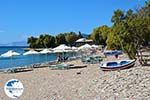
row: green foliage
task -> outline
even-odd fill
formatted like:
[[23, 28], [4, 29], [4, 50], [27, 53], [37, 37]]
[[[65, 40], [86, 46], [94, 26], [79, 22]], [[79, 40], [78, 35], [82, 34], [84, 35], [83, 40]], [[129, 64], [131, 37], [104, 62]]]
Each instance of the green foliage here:
[[55, 45], [55, 37], [54, 37], [50, 35], [46, 34], [44, 35], [40, 35], [39, 38], [36, 38], [32, 36], [28, 38], [28, 42], [26, 43], [28, 43], [30, 48], [48, 48], [56, 46]]
[[146, 6], [146, 7], [150, 7], [150, 0], [148, 0], [145, 2]]
[[77, 35], [75, 32], [69, 32], [71, 33], [66, 33], [65, 38], [67, 42], [67, 44], [72, 45], [76, 42], [75, 41], [80, 37], [78, 36], [82, 34]]
[[26, 43], [28, 43], [30, 48], [52, 48], [61, 44], [73, 45], [78, 38], [79, 40], [79, 35], [74, 32], [70, 32], [66, 33], [61, 33], [54, 37], [54, 36], [47, 34], [42, 35], [44, 34], [42, 34], [38, 37], [40, 38], [36, 38], [32, 36], [28, 38], [28, 42]]
[[104, 25], [105, 26], [101, 26], [94, 29], [90, 37], [92, 38], [90, 39], [93, 39], [96, 44], [106, 44], [107, 37], [110, 32], [110, 28], [108, 26]]
[[104, 25], [100, 27], [100, 32], [101, 30], [103, 40], [106, 41], [111, 29], [107, 26], [105, 25]]
[[45, 35], [45, 38], [43, 40], [44, 45], [46, 48], [51, 47], [55, 47], [55, 37], [50, 35]]
[[79, 30], [79, 33], [78, 38], [83, 38], [82, 34]]
[[94, 29], [92, 35], [91, 33], [91, 37], [95, 43], [96, 44], [100, 44], [104, 43], [104, 41], [102, 37], [102, 34], [99, 27]]
[[28, 38], [27, 43], [31, 45], [28, 46], [31, 48], [36, 48], [37, 44], [36, 46], [36, 40], [37, 42], [38, 38], [36, 38], [32, 36]]
[[65, 39], [65, 34], [61, 33], [57, 35], [56, 38], [56, 44], [57, 46], [61, 44], [67, 44], [66, 37]]
[[115, 11], [114, 10], [114, 15], [112, 16], [111, 21], [115, 24], [121, 22], [123, 19], [124, 21], [125, 15], [124, 17], [124, 12], [122, 10], [118, 9]]
[[150, 11], [149, 6], [146, 5], [137, 11], [138, 12], [132, 13], [134, 12], [130, 9], [125, 13], [124, 13], [120, 10], [115, 11], [113, 16], [112, 17], [112, 22], [114, 23], [112, 27], [111, 26], [111, 31], [107, 38], [107, 41], [106, 41], [108, 48], [113, 49], [121, 49], [128, 54], [128, 55], [131, 59], [135, 58], [135, 56], [139, 49], [141, 45], [148, 45], [148, 43], [150, 40]]

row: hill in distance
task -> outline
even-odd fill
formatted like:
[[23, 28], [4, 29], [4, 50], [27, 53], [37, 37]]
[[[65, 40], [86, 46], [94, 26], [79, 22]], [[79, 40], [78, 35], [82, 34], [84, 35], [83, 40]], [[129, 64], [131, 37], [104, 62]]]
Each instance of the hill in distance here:
[[16, 42], [8, 43], [4, 44], [0, 44], [0, 46], [28, 46], [27, 42], [25, 41], [20, 41]]

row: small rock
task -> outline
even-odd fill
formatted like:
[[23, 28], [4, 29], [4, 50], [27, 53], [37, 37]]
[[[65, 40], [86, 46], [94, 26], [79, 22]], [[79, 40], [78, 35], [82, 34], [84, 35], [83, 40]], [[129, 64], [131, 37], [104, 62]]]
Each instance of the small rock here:
[[78, 93], [78, 89], [76, 89], [75, 92]]
[[82, 71], [80, 71], [76, 72], [77, 75], [82, 73], [80, 72]]
[[98, 82], [98, 80], [93, 80], [93, 82]]
[[114, 95], [119, 96], [119, 93], [114, 93]]

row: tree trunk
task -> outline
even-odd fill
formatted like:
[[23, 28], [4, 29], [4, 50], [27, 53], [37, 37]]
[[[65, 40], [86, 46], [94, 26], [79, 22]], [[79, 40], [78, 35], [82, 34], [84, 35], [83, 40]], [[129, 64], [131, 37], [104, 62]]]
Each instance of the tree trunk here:
[[142, 54], [140, 50], [137, 50], [137, 58], [139, 61], [140, 65], [144, 65], [143, 64]]

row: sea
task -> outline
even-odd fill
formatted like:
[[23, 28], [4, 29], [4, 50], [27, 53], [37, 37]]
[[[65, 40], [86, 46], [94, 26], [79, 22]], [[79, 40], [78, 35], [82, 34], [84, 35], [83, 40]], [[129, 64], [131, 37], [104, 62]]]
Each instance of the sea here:
[[5, 57], [0, 57], [0, 69], [4, 69], [16, 67], [20, 67], [29, 66], [33, 64], [40, 63], [44, 63], [49, 61], [53, 61], [57, 59], [57, 54], [52, 53], [50, 54], [44, 54], [28, 55], [24, 55], [22, 54], [26, 52], [24, 49], [28, 47], [18, 46], [1, 46], [0, 49], [0, 55], [7, 52], [7, 51], [12, 50], [21, 54], [22, 55], [10, 57], [3, 58]]

